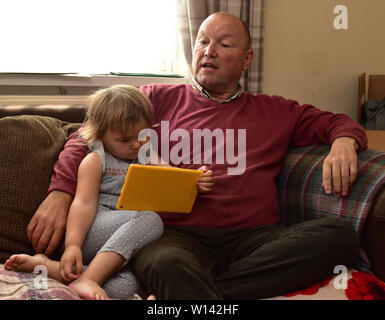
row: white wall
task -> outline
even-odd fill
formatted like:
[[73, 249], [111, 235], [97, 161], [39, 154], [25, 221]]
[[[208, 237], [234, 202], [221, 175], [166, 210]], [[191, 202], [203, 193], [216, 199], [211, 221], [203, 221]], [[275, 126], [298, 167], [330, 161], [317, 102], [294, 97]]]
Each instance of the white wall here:
[[[310, 103], [324, 110], [329, 110], [336, 113], [346, 113], [356, 120], [358, 76], [364, 72], [369, 73], [385, 74], [385, 0], [266, 0], [265, 5], [265, 26], [263, 91], [268, 94], [275, 94], [294, 99], [302, 103]], [[332, 24], [337, 15], [333, 11], [336, 5], [345, 5], [348, 10], [348, 30], [336, 30]]]

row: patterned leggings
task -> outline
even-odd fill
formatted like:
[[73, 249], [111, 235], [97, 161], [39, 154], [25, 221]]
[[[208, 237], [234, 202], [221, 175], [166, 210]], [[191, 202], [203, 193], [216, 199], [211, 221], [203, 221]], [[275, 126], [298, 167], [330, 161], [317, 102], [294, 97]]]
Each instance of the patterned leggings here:
[[141, 290], [139, 281], [126, 264], [138, 251], [149, 243], [159, 238], [163, 232], [163, 224], [161, 219], [156, 213], [149, 211], [139, 211], [111, 210], [105, 207], [99, 206], [98, 211], [82, 246], [83, 260], [84, 267], [89, 264], [96, 254], [107, 251], [115, 252], [124, 257], [126, 261], [122, 268], [110, 277], [103, 286], [104, 289], [111, 298], [124, 299], [129, 297]]

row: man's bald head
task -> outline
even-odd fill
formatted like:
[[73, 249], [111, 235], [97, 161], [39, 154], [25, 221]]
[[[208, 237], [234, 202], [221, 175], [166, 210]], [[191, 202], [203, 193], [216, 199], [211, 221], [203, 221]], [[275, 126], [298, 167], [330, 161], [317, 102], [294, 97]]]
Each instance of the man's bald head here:
[[250, 49], [251, 45], [251, 35], [248, 27], [246, 23], [241, 19], [229, 13], [225, 12], [215, 12], [209, 16], [202, 22], [201, 26], [202, 26], [216, 16], [222, 16], [232, 20], [236, 21], [237, 24], [239, 24], [242, 30], [242, 33], [244, 37], [245, 45], [245, 50], [246, 50]]

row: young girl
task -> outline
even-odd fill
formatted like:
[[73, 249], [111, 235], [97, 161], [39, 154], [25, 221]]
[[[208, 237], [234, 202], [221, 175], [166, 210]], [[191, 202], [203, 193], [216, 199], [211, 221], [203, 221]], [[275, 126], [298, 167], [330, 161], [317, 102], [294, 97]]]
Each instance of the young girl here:
[[[65, 250], [60, 262], [52, 260], [40, 253], [33, 256], [21, 254], [11, 256], [5, 263], [5, 269], [31, 272], [36, 265], [46, 265], [49, 276], [66, 283], [84, 299], [107, 299], [111, 297], [124, 299], [139, 291], [139, 282], [126, 265], [132, 256], [148, 243], [157, 239], [162, 235], [163, 227], [161, 219], [156, 213], [148, 211], [132, 211], [116, 210], [116, 206], [128, 167], [137, 161], [139, 149], [146, 142], [138, 141], [138, 135], [141, 130], [151, 127], [153, 122], [153, 109], [150, 100], [139, 90], [134, 87], [122, 85], [117, 85], [106, 89], [102, 89], [91, 95], [85, 128], [81, 131], [81, 135], [89, 146], [90, 152], [82, 161], [79, 168], [76, 193], [69, 212], [65, 240]], [[213, 172], [202, 166], [203, 173], [198, 181], [199, 190], [210, 191], [213, 185]], [[83, 265], [88, 265], [84, 272]]]

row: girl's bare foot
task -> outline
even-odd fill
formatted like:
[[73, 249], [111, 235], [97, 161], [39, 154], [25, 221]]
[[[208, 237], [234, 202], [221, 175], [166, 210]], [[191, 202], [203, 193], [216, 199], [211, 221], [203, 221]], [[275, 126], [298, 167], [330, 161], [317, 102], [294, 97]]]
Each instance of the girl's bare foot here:
[[110, 299], [105, 291], [101, 288], [99, 284], [92, 280], [79, 278], [75, 280], [69, 284], [69, 287], [73, 290], [81, 297], [88, 300], [110, 300]]
[[155, 295], [152, 294], [148, 296], [146, 300], [156, 300], [156, 299]]
[[49, 258], [43, 254], [37, 254], [33, 256], [32, 256], [25, 254], [15, 254], [17, 255], [13, 255], [5, 262], [4, 269], [9, 271], [13, 270], [16, 271], [29, 272], [33, 272], [35, 267], [38, 265], [45, 265], [45, 264]]

